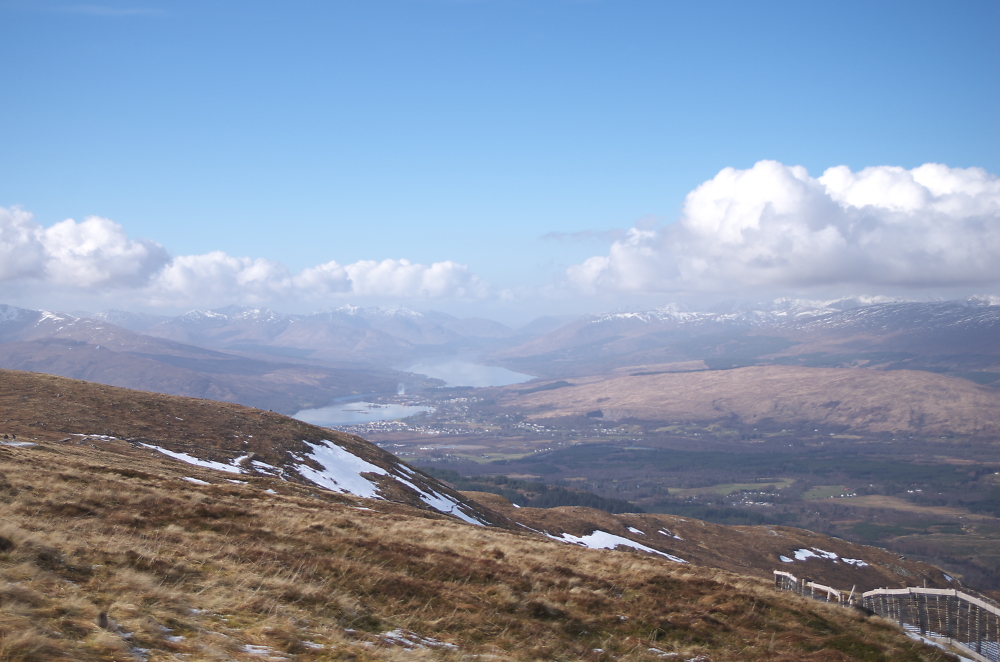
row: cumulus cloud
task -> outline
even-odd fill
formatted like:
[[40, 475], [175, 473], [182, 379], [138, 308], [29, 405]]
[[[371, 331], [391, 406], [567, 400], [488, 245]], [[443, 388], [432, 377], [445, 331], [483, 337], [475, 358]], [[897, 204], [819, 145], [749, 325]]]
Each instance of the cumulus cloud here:
[[149, 304], [177, 306], [243, 304], [296, 301], [313, 302], [340, 296], [481, 299], [491, 295], [490, 287], [464, 265], [449, 261], [425, 265], [404, 260], [360, 261], [345, 266], [332, 261], [292, 274], [284, 264], [264, 258], [234, 257], [220, 251], [171, 258], [163, 246], [150, 240], [130, 238], [120, 225], [107, 219], [92, 216], [79, 223], [69, 218], [46, 229], [32, 219], [31, 214], [18, 208], [0, 209], [0, 283], [33, 284], [34, 288], [102, 295], [130, 296]]
[[363, 295], [410, 297], [441, 297], [482, 298], [488, 295], [488, 286], [466, 266], [449, 261], [435, 263], [429, 266], [414, 264], [406, 260], [388, 260], [378, 261], [359, 261], [344, 268], [353, 285], [355, 294]]
[[230, 302], [253, 304], [290, 300], [318, 302], [340, 296], [407, 298], [484, 298], [490, 295], [489, 286], [465, 266], [448, 261], [424, 265], [405, 260], [361, 261], [343, 266], [334, 261], [306, 269], [294, 276], [282, 263], [264, 259], [237, 258], [218, 251], [207, 254], [174, 258], [151, 282], [147, 290], [150, 301], [163, 305], [189, 305], [197, 302], [212, 305]]
[[9, 209], [0, 208], [0, 282], [11, 281], [28, 277], [38, 277], [43, 274], [45, 263], [45, 249], [39, 238], [41, 228], [31, 220], [31, 214], [17, 208]]
[[40, 232], [40, 236], [47, 258], [45, 272], [53, 283], [86, 287], [100, 286], [133, 287], [140, 286], [170, 261], [169, 255], [161, 245], [148, 240], [129, 238], [121, 226], [105, 218], [90, 217], [81, 223], [68, 219]]
[[10, 281], [25, 278], [42, 279], [57, 285], [70, 285], [78, 287], [135, 287], [143, 284], [169, 261], [169, 256], [162, 246], [149, 240], [129, 238], [120, 225], [104, 218], [90, 217], [79, 223], [69, 218], [46, 229], [31, 219], [31, 214], [19, 209], [0, 209], [0, 281]]
[[881, 165], [854, 172], [845, 166], [831, 168], [815, 179], [803, 168], [764, 160], [745, 170], [726, 168], [687, 195], [681, 220], [660, 230], [634, 228], [611, 246], [607, 255], [596, 256], [566, 270], [567, 279], [586, 292], [666, 292], [744, 289], [758, 287], [794, 287], [857, 284], [911, 287], [945, 287], [997, 283], [1000, 275], [1000, 179], [979, 168], [959, 169], [931, 163], [909, 170]]

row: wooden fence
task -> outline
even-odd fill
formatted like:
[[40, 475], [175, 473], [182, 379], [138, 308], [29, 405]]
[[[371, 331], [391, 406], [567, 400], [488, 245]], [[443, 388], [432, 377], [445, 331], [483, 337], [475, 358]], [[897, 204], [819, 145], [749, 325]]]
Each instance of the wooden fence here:
[[801, 580], [790, 573], [774, 570], [776, 588], [795, 592], [802, 595], [847, 606], [861, 606], [885, 618], [896, 621], [907, 631], [954, 647], [964, 655], [981, 662], [1000, 662], [1000, 608], [978, 597], [953, 589], [940, 589], [913, 587], [898, 589], [875, 589], [856, 596], [853, 588], [850, 593], [815, 583], [807, 578]]

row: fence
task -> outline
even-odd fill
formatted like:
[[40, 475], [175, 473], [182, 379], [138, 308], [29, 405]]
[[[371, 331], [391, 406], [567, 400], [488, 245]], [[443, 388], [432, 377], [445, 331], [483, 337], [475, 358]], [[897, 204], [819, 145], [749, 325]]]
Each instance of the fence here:
[[844, 591], [814, 582], [807, 578], [801, 580], [791, 573], [775, 570], [774, 573], [777, 590], [791, 591], [804, 596], [823, 601], [839, 603], [846, 606], [857, 604], [854, 587], [849, 593]]
[[[1000, 662], [1000, 608], [982, 599], [954, 589], [941, 589], [911, 587], [899, 589], [878, 589], [861, 593], [860, 605], [885, 618], [897, 621], [904, 630], [943, 643], [949, 644], [966, 655], [980, 662]], [[776, 588], [847, 606], [859, 604], [853, 589], [850, 594], [812, 582], [808, 579], [801, 580], [787, 572], [774, 571]]]

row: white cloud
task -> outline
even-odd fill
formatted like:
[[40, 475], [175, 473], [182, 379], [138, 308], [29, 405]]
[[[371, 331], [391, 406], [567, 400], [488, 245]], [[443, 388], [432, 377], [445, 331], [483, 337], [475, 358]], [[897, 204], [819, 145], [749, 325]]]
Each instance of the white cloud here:
[[253, 304], [290, 300], [315, 301], [344, 296], [405, 298], [483, 298], [489, 296], [489, 286], [465, 266], [448, 261], [427, 265], [412, 263], [407, 260], [360, 261], [342, 266], [333, 261], [306, 269], [294, 276], [282, 263], [264, 259], [236, 258], [217, 251], [209, 254], [177, 257], [153, 279], [148, 288], [150, 300], [162, 305], [218, 305], [235, 302]]
[[39, 238], [40, 226], [31, 220], [31, 214], [17, 208], [8, 209], [0, 208], [0, 282], [12, 281], [23, 278], [37, 277], [43, 274], [45, 263], [45, 250]]
[[369, 297], [482, 299], [491, 296], [490, 287], [464, 265], [446, 261], [425, 265], [404, 260], [360, 261], [345, 266], [332, 261], [292, 274], [284, 264], [264, 258], [234, 257], [220, 251], [171, 258], [161, 245], [145, 239], [131, 239], [119, 224], [104, 218], [89, 217], [80, 224], [69, 218], [46, 229], [33, 220], [31, 214], [17, 208], [0, 209], [0, 284], [31, 284], [33, 292], [129, 297], [147, 304], [179, 306], [221, 305], [232, 303], [257, 304], [295, 301], [318, 302], [334, 297], [354, 296]]
[[92, 216], [79, 223], [69, 218], [45, 230], [33, 220], [31, 214], [17, 208], [9, 209], [0, 208], [0, 282], [24, 279], [40, 279], [56, 285], [67, 285], [77, 287], [135, 287], [143, 284], [170, 260], [163, 246], [151, 241], [129, 238], [119, 225], [107, 219]]
[[448, 261], [436, 263], [429, 266], [414, 264], [406, 260], [389, 260], [378, 261], [360, 261], [344, 267], [353, 285], [354, 293], [362, 296], [437, 297], [482, 298], [489, 295], [488, 285], [469, 270], [467, 266]]
[[221, 251], [215, 251], [204, 255], [182, 256], [175, 258], [152, 279], [145, 291], [152, 303], [160, 305], [180, 305], [219, 304], [237, 302], [245, 304], [263, 303], [291, 294], [292, 277], [284, 265], [270, 260], [232, 257]]
[[978, 168], [958, 169], [930, 163], [911, 170], [882, 166], [855, 172], [844, 166], [829, 169], [819, 178], [811, 178], [803, 167], [789, 167], [773, 161], [760, 161], [748, 170], [726, 169], [688, 194], [680, 222], [658, 230], [631, 229], [626, 237], [613, 243], [607, 255], [593, 257], [566, 270], [568, 279], [585, 292], [658, 292], [738, 290], [759, 287], [794, 287], [854, 284], [912, 287], [946, 287], [997, 283], [1000, 273], [1000, 179]]
[[41, 231], [39, 235], [47, 256], [46, 270], [48, 279], [57, 284], [90, 287], [96, 286], [133, 287], [142, 285], [156, 272], [169, 262], [169, 255], [161, 245], [148, 240], [129, 238], [120, 225], [104, 218], [90, 217], [79, 223], [69, 219]]

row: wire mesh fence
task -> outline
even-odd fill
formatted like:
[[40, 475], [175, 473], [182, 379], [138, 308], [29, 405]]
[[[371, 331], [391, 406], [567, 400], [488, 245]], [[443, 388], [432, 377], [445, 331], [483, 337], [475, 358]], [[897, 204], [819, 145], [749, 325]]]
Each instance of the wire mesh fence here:
[[853, 589], [849, 592], [812, 582], [809, 578], [799, 578], [789, 573], [775, 570], [775, 587], [780, 590], [790, 591], [819, 600], [838, 603], [847, 606], [859, 606], [883, 617], [897, 622], [906, 631], [937, 641], [951, 645], [964, 654], [982, 662], [1000, 662], [1000, 608], [980, 598], [958, 590], [911, 587], [899, 589], [877, 589], [857, 595]]

